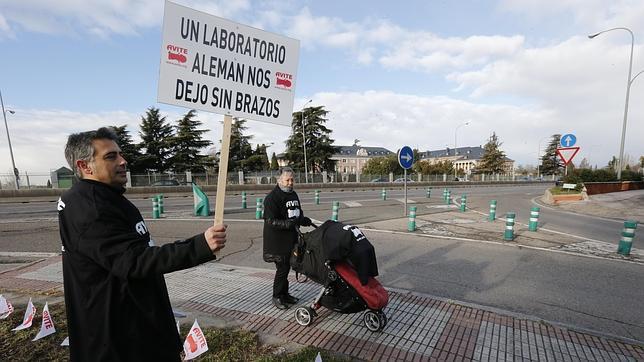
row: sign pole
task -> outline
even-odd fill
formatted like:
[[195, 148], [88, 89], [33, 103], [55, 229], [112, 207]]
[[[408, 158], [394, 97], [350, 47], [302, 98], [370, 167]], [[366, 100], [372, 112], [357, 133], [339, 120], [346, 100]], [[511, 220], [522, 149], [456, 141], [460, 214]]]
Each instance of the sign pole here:
[[404, 169], [404, 209], [404, 215], [407, 216], [407, 169]]
[[224, 218], [224, 207], [226, 191], [227, 175], [227, 171], [229, 156], [230, 141], [232, 122], [232, 116], [225, 114], [224, 119], [222, 139], [222, 146], [220, 154], [218, 180], [216, 192], [216, 199], [214, 221], [214, 225], [223, 224]]

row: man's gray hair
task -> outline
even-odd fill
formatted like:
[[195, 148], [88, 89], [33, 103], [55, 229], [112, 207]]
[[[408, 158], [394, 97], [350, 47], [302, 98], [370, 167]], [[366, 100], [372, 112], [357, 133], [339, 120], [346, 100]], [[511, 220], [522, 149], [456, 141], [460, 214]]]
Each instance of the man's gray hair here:
[[280, 171], [280, 178], [282, 175], [286, 176], [286, 174], [294, 175], [294, 171], [289, 167], [283, 167]]
[[94, 131], [89, 131], [72, 134], [68, 137], [67, 143], [65, 149], [65, 157], [69, 165], [76, 175], [77, 176], [82, 179], [82, 174], [77, 168], [76, 163], [79, 159], [90, 163], [94, 160], [95, 152], [92, 141], [99, 139], [107, 139], [118, 143], [118, 137], [112, 128], [102, 127]]

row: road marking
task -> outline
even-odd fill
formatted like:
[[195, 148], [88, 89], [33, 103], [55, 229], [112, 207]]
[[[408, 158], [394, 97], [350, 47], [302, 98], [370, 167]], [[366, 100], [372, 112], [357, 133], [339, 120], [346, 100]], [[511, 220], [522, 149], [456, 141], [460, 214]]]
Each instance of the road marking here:
[[38, 252], [0, 252], [0, 257], [24, 257], [43, 258], [47, 258], [60, 255], [60, 253]]
[[[393, 200], [399, 201], [399, 202], [404, 204], [405, 202], [405, 200], [403, 199], [395, 199]], [[415, 203], [417, 202], [411, 199], [407, 199], [407, 203]]]
[[542, 203], [536, 201], [536, 199], [540, 197], [541, 196], [538, 196], [530, 200], [532, 203], [541, 207], [557, 212], [564, 213], [577, 216], [584, 216], [589, 218], [593, 218], [602, 220], [614, 222], [620, 224], [624, 223], [623, 222], [623, 221], [605, 217], [591, 215], [578, 213], [573, 212], [565, 210], [559, 210], [551, 207]]
[[346, 202], [341, 202], [348, 207], [361, 207], [362, 205], [361, 203], [354, 201], [344, 201]]

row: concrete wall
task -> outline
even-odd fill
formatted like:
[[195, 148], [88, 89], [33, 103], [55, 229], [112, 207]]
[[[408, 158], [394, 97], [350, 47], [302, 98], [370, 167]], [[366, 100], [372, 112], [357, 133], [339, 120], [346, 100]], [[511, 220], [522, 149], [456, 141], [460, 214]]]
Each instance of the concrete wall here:
[[592, 195], [606, 193], [623, 191], [644, 189], [644, 182], [626, 181], [621, 182], [592, 182], [584, 183], [588, 195]]

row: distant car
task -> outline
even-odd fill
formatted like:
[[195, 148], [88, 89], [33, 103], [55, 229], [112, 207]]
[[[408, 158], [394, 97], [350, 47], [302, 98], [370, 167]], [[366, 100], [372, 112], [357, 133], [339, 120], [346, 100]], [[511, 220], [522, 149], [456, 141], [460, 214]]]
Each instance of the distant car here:
[[[405, 182], [405, 178], [399, 178], [395, 180], [394, 179], [394, 183], [403, 183]], [[406, 179], [407, 183], [415, 182], [414, 181], [408, 178]]]
[[387, 182], [389, 181], [383, 178], [374, 178], [376, 179], [372, 179], [370, 182], [374, 183], [381, 182]]
[[172, 186], [180, 186], [180, 182], [178, 180], [174, 179], [169, 179], [165, 180], [159, 180], [152, 183], [151, 186], [155, 187]]

